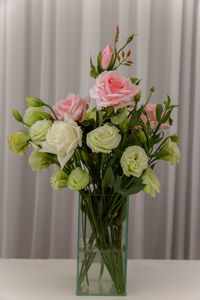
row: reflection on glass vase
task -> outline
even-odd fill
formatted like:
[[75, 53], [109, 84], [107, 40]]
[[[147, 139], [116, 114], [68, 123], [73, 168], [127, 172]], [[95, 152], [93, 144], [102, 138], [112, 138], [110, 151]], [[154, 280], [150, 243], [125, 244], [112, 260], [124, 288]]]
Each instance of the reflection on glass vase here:
[[126, 295], [127, 285], [127, 261], [128, 239], [128, 223], [129, 199], [121, 196], [120, 194], [105, 195], [85, 194], [79, 194], [78, 221], [77, 260], [77, 269], [76, 292], [77, 295]]

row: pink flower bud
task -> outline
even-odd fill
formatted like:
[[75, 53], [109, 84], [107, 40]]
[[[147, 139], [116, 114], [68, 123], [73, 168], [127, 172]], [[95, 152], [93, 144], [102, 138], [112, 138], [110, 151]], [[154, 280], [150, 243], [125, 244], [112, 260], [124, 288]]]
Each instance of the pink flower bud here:
[[112, 47], [108, 45], [103, 51], [102, 54], [102, 66], [105, 71], [108, 67], [111, 61], [112, 57], [112, 56], [114, 53]]

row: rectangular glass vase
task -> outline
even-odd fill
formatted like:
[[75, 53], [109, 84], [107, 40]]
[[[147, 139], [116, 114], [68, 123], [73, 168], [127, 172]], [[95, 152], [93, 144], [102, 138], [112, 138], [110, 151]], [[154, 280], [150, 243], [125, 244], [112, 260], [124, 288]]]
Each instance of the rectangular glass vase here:
[[76, 291], [76, 295], [98, 295], [123, 296], [127, 295], [127, 262], [128, 240], [128, 225], [129, 203], [129, 199], [125, 198], [118, 194], [111, 195], [79, 194], [78, 217], [77, 259], [77, 268]]

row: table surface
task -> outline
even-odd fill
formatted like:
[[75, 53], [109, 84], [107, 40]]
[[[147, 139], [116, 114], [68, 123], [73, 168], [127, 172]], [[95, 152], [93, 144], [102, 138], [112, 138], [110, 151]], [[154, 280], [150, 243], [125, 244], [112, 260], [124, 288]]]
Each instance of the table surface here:
[[[81, 298], [75, 295], [76, 269], [76, 260], [46, 260], [4, 259], [0, 259], [0, 300], [71, 300]], [[104, 296], [106, 297], [92, 296], [88, 299], [102, 299], [106, 300], [110, 299], [157, 300], [200, 300], [200, 261], [168, 260], [128, 260], [128, 297], [114, 297]]]

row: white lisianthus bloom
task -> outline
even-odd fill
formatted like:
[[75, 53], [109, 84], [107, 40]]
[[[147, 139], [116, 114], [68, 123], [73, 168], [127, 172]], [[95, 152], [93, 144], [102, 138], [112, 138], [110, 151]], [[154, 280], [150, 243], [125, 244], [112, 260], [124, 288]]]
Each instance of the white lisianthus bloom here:
[[120, 161], [124, 174], [129, 177], [131, 175], [136, 177], [140, 177], [144, 169], [146, 169], [148, 166], [148, 158], [143, 148], [142, 148], [138, 146], [131, 146], [127, 147], [122, 156]]
[[172, 139], [167, 139], [164, 144], [162, 148], [160, 149], [162, 150], [166, 150], [169, 154], [170, 155], [162, 156], [161, 159], [162, 159], [170, 162], [172, 166], [173, 165], [178, 164], [180, 160], [180, 151], [176, 143], [172, 141], [170, 140]]
[[160, 183], [156, 175], [153, 170], [149, 167], [148, 167], [145, 172], [143, 176], [142, 177], [142, 183], [145, 184], [143, 191], [149, 194], [153, 197], [155, 197], [155, 194], [160, 191]]
[[55, 121], [52, 126], [48, 131], [46, 137], [46, 141], [41, 143], [42, 147], [41, 152], [45, 152], [50, 153], [57, 154], [58, 160], [61, 166], [62, 169], [68, 161], [72, 156], [77, 146], [82, 146], [82, 131], [81, 129], [75, 121], [66, 114], [65, 113], [64, 120], [65, 121]]
[[36, 144], [40, 144], [41, 142], [45, 141], [46, 137], [46, 135], [48, 131], [52, 124], [52, 122], [48, 120], [39, 120], [31, 126], [30, 131], [29, 131], [32, 142]]
[[85, 170], [84, 170], [79, 167], [77, 167], [71, 172], [68, 178], [68, 182], [67, 185], [71, 190], [78, 191], [85, 188], [89, 183], [89, 173]]
[[121, 140], [121, 135], [119, 134], [119, 130], [117, 127], [113, 126], [109, 126], [105, 124], [106, 125], [97, 128], [88, 133], [87, 136], [86, 140], [87, 144], [94, 152], [99, 153], [99, 152], [104, 153], [109, 153], [118, 146]]

